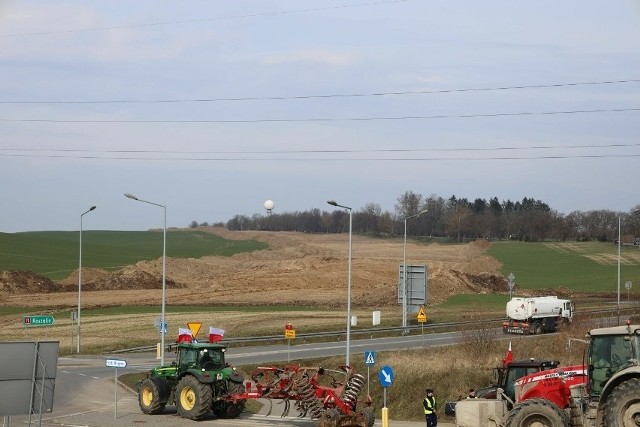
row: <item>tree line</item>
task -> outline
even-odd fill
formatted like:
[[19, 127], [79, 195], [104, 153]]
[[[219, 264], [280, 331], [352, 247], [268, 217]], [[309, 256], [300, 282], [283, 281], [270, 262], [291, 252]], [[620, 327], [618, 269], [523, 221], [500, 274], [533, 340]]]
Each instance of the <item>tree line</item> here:
[[[407, 191], [398, 197], [393, 212], [383, 211], [379, 203], [368, 203], [361, 208], [352, 212], [352, 233], [387, 236], [404, 235], [406, 222], [406, 233], [410, 236], [444, 237], [457, 243], [475, 239], [508, 239], [526, 241], [553, 240], [557, 241], [572, 240], [587, 241], [592, 240], [616, 242], [618, 237], [618, 224], [620, 219], [622, 243], [634, 243], [635, 237], [640, 235], [640, 205], [628, 212], [617, 212], [604, 209], [584, 212], [574, 211], [568, 214], [559, 213], [543, 201], [525, 197], [520, 201], [476, 198], [472, 201], [453, 195], [447, 199], [434, 195], [424, 197], [418, 193]], [[223, 226], [230, 230], [295, 231], [313, 233], [336, 233], [349, 232], [349, 214], [347, 210], [338, 208], [327, 211], [316, 208], [304, 211], [265, 214], [243, 215], [236, 215], [225, 223], [214, 223], [213, 226]], [[192, 221], [189, 227], [206, 226], [210, 224]]]

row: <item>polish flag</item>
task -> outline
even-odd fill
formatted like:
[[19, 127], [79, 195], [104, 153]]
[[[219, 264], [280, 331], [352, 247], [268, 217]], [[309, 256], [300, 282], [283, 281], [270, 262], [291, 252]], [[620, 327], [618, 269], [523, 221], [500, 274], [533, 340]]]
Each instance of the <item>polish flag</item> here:
[[189, 343], [193, 342], [193, 335], [191, 330], [187, 328], [179, 328], [179, 334], [177, 342], [179, 343], [183, 342], [187, 342]]
[[504, 360], [503, 361], [503, 365], [506, 366], [513, 361], [513, 354], [511, 344], [511, 342], [509, 342], [509, 347], [506, 355]]
[[224, 330], [212, 327], [210, 327], [209, 334], [209, 342], [211, 343], [221, 341], [224, 335]]

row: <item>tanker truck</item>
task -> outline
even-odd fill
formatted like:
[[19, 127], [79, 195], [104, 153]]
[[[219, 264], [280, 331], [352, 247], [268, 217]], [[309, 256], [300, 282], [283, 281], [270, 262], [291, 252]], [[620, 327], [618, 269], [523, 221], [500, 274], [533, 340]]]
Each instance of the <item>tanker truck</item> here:
[[539, 334], [556, 331], [559, 324], [572, 322], [574, 307], [571, 301], [567, 299], [560, 299], [556, 296], [543, 296], [541, 297], [514, 297], [507, 303], [506, 308], [507, 320], [503, 322], [503, 333], [530, 334]]

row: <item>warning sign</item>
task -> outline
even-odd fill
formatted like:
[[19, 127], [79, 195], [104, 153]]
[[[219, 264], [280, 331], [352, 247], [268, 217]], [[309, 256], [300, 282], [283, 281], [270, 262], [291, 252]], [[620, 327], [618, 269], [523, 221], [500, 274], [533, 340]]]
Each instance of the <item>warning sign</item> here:
[[202, 325], [202, 323], [200, 322], [188, 322], [187, 325], [190, 330], [191, 330], [193, 339], [194, 337], [195, 339]]
[[294, 339], [295, 337], [295, 329], [285, 329], [285, 338], [288, 339]]
[[417, 321], [420, 323], [425, 323], [427, 322], [427, 318], [424, 307], [422, 306], [421, 306], [417, 314]]

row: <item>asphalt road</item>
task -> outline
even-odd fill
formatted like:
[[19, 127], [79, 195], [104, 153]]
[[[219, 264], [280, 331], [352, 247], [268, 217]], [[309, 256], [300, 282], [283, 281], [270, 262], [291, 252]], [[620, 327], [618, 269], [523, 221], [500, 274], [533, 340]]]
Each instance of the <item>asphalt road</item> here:
[[[112, 358], [127, 361], [127, 368], [118, 369], [117, 375], [127, 372], [146, 371], [159, 364], [154, 355], [146, 354], [119, 354], [105, 356], [60, 358], [55, 386], [54, 408], [51, 413], [31, 416], [32, 425], [79, 427], [139, 426], [144, 424], [156, 426], [181, 426], [208, 425], [245, 426], [315, 427], [317, 422], [307, 419], [299, 419], [294, 416], [283, 418], [277, 415], [265, 416], [269, 405], [267, 401], [261, 414], [243, 413], [239, 419], [219, 421], [214, 416], [196, 424], [192, 421], [183, 419], [177, 416], [174, 408], [167, 408], [164, 414], [155, 416], [143, 415], [139, 409], [136, 395], [115, 383], [116, 368], [105, 367], [105, 358]], [[322, 343], [270, 346], [242, 347], [229, 349], [226, 356], [229, 363], [236, 365], [270, 363], [282, 364], [288, 360], [315, 358], [345, 354], [345, 342]], [[351, 341], [350, 352], [352, 360], [363, 355], [365, 351], [381, 351], [394, 349], [423, 348], [448, 345], [459, 341], [461, 334], [454, 332], [413, 336], [393, 337]], [[4, 420], [6, 425], [24, 425], [29, 419], [25, 416], [14, 416]], [[408, 422], [390, 421], [391, 426], [412, 427], [424, 426], [424, 422]], [[283, 407], [274, 402], [273, 413], [277, 413]], [[173, 353], [166, 353], [165, 358], [167, 363], [173, 360]], [[439, 423], [443, 427], [451, 427], [451, 424]], [[376, 416], [381, 416], [379, 407]], [[382, 425], [378, 419], [375, 425]]]

